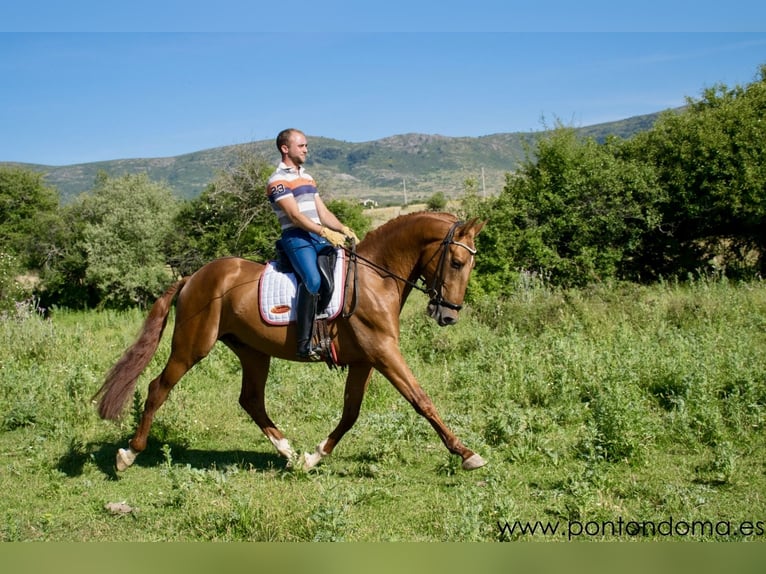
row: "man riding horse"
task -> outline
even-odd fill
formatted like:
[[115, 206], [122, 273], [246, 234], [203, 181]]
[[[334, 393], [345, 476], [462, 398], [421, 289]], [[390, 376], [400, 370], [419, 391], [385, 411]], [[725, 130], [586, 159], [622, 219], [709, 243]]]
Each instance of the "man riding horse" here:
[[348, 227], [342, 224], [326, 206], [318, 194], [315, 180], [303, 168], [308, 152], [308, 146], [305, 133], [293, 128], [281, 131], [276, 138], [276, 145], [281, 155], [281, 162], [268, 180], [267, 191], [271, 205], [279, 220], [282, 231], [280, 244], [294, 271], [299, 283], [296, 301], [297, 323], [297, 355], [299, 359], [314, 361], [321, 360], [321, 349], [312, 345], [314, 320], [317, 313], [323, 274], [332, 277], [332, 265], [335, 261], [334, 248], [343, 245], [348, 238], [358, 243], [357, 235]]

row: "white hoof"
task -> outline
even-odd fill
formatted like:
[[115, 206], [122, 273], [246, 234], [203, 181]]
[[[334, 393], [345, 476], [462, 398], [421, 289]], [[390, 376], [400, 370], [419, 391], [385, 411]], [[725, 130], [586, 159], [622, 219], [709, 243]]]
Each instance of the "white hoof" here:
[[324, 447], [326, 443], [326, 439], [316, 447], [315, 453], [310, 454], [308, 453], [304, 453], [304, 469], [309, 470], [318, 464], [325, 455], [329, 454], [324, 451]]
[[296, 458], [296, 454], [291, 447], [287, 438], [277, 439], [270, 437], [268, 437], [280, 455], [286, 458], [290, 461]]
[[119, 448], [117, 453], [116, 460], [116, 468], [118, 472], [122, 472], [128, 468], [133, 464], [138, 453], [135, 452], [132, 448], [126, 449]]
[[462, 468], [465, 470], [473, 470], [481, 467], [486, 465], [486, 461], [481, 456], [477, 454], [473, 454], [472, 456], [462, 462]]
[[309, 470], [318, 464], [322, 460], [322, 456], [319, 452], [315, 452], [311, 454], [307, 453], [304, 453], [304, 470]]

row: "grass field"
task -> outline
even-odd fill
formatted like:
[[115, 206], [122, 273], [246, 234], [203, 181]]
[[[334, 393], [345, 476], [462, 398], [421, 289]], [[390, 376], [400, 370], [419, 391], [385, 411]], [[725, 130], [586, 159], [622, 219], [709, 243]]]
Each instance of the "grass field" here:
[[[150, 368], [141, 378], [132, 410], [118, 425], [99, 420], [90, 401], [106, 371], [132, 341], [143, 319], [143, 312], [55, 312], [46, 320], [24, 308], [0, 321], [0, 541], [418, 541], [603, 540], [766, 540], [766, 283], [737, 284], [700, 278], [687, 285], [626, 286], [562, 292], [531, 281], [520, 282], [504, 298], [471, 302], [456, 326], [442, 329], [424, 316], [425, 299], [415, 293], [405, 308], [402, 333], [404, 355], [443, 417], [463, 441], [489, 461], [485, 468], [466, 473], [446, 451], [428, 424], [377, 374], [371, 385], [359, 421], [330, 456], [311, 472], [290, 471], [238, 404], [239, 367], [234, 356], [221, 344], [181, 382], [157, 416], [147, 450], [128, 471], [118, 476], [113, 469], [115, 452], [132, 434], [148, 381], [159, 372], [168, 353], [168, 332]], [[269, 412], [298, 449], [310, 450], [329, 433], [340, 415], [344, 374], [322, 366], [274, 361], [267, 391]]]

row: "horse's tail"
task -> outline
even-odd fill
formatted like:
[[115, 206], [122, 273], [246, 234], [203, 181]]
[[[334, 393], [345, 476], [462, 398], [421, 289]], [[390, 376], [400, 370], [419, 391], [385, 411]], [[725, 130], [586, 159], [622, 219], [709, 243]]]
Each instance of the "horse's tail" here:
[[143, 325], [140, 333], [135, 342], [125, 351], [123, 355], [112, 367], [106, 376], [105, 381], [93, 398], [98, 401], [98, 412], [101, 418], [110, 420], [118, 418], [122, 413], [126, 402], [132, 395], [139, 377], [154, 356], [166, 325], [171, 305], [175, 295], [185, 284], [189, 278], [184, 277], [169, 287], [161, 297], [155, 301]]

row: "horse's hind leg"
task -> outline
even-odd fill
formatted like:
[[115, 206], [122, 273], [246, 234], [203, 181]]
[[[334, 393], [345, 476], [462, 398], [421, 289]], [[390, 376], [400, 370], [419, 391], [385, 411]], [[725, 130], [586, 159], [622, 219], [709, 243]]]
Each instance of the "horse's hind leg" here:
[[265, 405], [265, 387], [269, 370], [271, 357], [247, 347], [238, 346], [231, 343], [227, 343], [235, 352], [239, 358], [242, 366], [242, 385], [239, 402], [242, 407], [251, 417], [271, 442], [279, 453], [290, 461], [294, 460], [295, 454], [288, 440], [269, 417]]
[[123, 471], [132, 465], [137, 455], [146, 448], [148, 435], [155, 413], [166, 400], [171, 390], [180, 379], [197, 361], [190, 362], [179, 359], [175, 354], [172, 354], [161, 374], [149, 383], [147, 398], [142, 415], [134, 437], [130, 440], [128, 449], [118, 449], [116, 465], [118, 471]]
[[135, 433], [128, 444], [129, 448], [117, 450], [117, 470], [121, 472], [131, 466], [140, 452], [146, 449], [146, 444], [155, 414], [169, 396], [171, 390], [179, 380], [191, 367], [182, 362], [175, 359], [171, 356], [162, 372], [149, 385], [149, 389], [141, 418]]
[[175, 327], [172, 340], [170, 356], [161, 374], [149, 383], [147, 398], [142, 415], [134, 437], [130, 440], [128, 449], [119, 449], [117, 456], [117, 471], [123, 471], [134, 462], [136, 456], [146, 448], [148, 435], [155, 414], [165, 401], [173, 387], [194, 365], [207, 356], [217, 340], [219, 309], [210, 306], [204, 314], [198, 313], [190, 319], [183, 314], [181, 302], [179, 301]]

